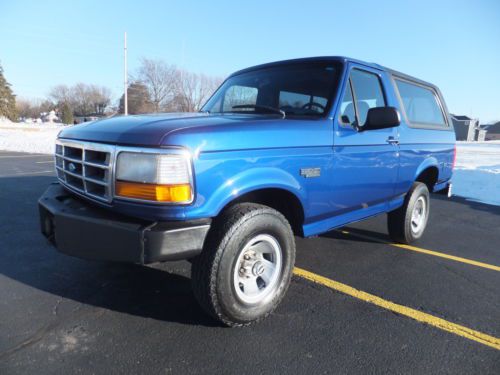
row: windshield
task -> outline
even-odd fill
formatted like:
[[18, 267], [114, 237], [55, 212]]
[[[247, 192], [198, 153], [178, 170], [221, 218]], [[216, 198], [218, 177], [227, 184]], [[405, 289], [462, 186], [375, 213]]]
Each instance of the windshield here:
[[338, 72], [337, 66], [332, 63], [320, 63], [316, 62], [277, 66], [245, 72], [228, 78], [201, 110], [213, 113], [238, 113], [275, 115], [285, 117], [323, 117], [327, 113], [334, 90]]

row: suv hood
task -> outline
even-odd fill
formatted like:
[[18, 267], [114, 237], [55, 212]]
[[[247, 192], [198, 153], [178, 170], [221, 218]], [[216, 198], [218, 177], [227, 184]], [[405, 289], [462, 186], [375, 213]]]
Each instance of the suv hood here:
[[126, 116], [117, 117], [70, 127], [62, 130], [58, 137], [62, 138], [119, 145], [152, 147], [181, 146], [196, 152], [266, 148], [301, 147], [331, 145], [333, 138], [332, 120], [312, 120], [308, 119], [292, 120], [285, 120], [273, 115], [226, 114], [220, 115], [201, 113], [173, 113], [173, 114]]
[[131, 116], [119, 116], [97, 121], [85, 123], [67, 128], [61, 131], [59, 137], [64, 138], [113, 144], [141, 146], [160, 146], [164, 137], [171, 131], [189, 127], [212, 125], [234, 121], [234, 118], [229, 119], [230, 116], [210, 116], [204, 113], [171, 113], [169, 114], [135, 115]]

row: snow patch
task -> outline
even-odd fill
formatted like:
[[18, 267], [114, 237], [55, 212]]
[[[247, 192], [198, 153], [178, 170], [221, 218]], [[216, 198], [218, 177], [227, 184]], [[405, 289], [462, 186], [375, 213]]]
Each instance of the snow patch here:
[[475, 170], [455, 170], [453, 176], [452, 181], [453, 185], [452, 190], [452, 194], [476, 201], [494, 205], [500, 205], [500, 174], [490, 173], [487, 171], [477, 169]]
[[452, 180], [453, 185], [452, 194], [489, 204], [500, 205], [500, 142], [494, 141], [492, 142], [469, 143], [461, 142], [457, 142], [457, 158]]
[[479, 169], [487, 173], [493, 173], [497, 174], [500, 173], [500, 143], [482, 143], [481, 144], [475, 143], [457, 143], [457, 158], [455, 168], [457, 170], [475, 170]]
[[54, 145], [58, 132], [66, 125], [54, 123], [35, 124], [13, 123], [4, 119], [0, 119], [0, 150], [47, 154], [54, 153]]

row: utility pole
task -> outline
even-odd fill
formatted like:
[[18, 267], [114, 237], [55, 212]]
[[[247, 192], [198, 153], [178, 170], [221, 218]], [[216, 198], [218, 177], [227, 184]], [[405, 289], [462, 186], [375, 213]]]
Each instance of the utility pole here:
[[127, 59], [127, 34], [125, 31], [124, 36], [124, 115], [127, 116], [128, 114], [128, 80]]

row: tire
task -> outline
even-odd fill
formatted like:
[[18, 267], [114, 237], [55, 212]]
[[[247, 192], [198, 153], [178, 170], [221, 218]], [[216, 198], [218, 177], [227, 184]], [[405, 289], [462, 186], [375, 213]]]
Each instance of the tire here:
[[281, 301], [289, 287], [295, 260], [295, 243], [292, 230], [286, 218], [279, 212], [269, 207], [251, 203], [241, 203], [231, 207], [216, 218], [210, 231], [201, 254], [192, 261], [192, 286], [195, 297], [204, 310], [227, 326], [235, 327], [248, 325], [263, 319], [271, 313]]
[[428, 220], [430, 209], [430, 204], [429, 191], [426, 185], [420, 182], [414, 182], [411, 188], [405, 197], [404, 204], [399, 208], [388, 213], [388, 219], [387, 221], [389, 234], [392, 240], [405, 244], [409, 244], [419, 239], [424, 233]]

